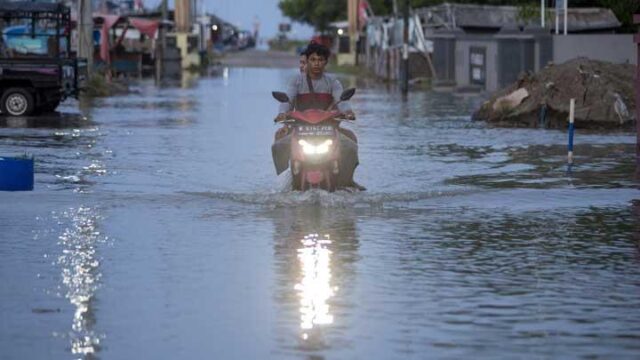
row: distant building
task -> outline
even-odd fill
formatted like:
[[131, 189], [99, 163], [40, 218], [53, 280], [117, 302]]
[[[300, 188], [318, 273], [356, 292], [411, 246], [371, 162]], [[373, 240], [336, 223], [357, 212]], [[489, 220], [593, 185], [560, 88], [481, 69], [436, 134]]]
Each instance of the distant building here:
[[[538, 16], [531, 19], [522, 19], [521, 8], [514, 6], [498, 6], [465, 4], [445, 3], [440, 5], [416, 9], [415, 11], [420, 17], [425, 30], [450, 29], [459, 29], [466, 33], [496, 33], [505, 28], [513, 28], [540, 27], [540, 20]], [[610, 9], [602, 8], [570, 8], [568, 14], [568, 33], [600, 33], [607, 32], [612, 33], [622, 25]], [[555, 10], [550, 8], [547, 12], [546, 31], [552, 33], [555, 29]], [[560, 29], [563, 30], [563, 20], [561, 17], [559, 24]]]
[[[433, 42], [433, 62], [436, 73], [435, 84], [494, 91], [515, 81], [522, 72], [536, 72], [551, 62], [563, 62], [575, 57], [582, 56], [614, 62], [632, 62], [632, 44], [628, 36], [614, 34], [621, 24], [610, 9], [598, 8], [569, 8], [567, 26], [570, 36], [555, 36], [555, 16], [553, 10], [549, 11], [545, 29], [541, 28], [539, 17], [526, 20], [521, 17], [519, 8], [512, 6], [494, 6], [445, 3], [441, 5], [414, 10], [421, 21], [425, 37]], [[560, 30], [564, 28], [562, 17], [559, 23]], [[625, 44], [629, 44], [626, 52]]]

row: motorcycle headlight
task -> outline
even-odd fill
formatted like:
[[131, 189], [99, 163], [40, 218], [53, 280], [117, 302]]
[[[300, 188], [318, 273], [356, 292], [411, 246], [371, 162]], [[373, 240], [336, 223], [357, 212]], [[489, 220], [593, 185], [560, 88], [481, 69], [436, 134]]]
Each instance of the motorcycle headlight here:
[[299, 140], [298, 143], [302, 148], [303, 152], [308, 155], [320, 154], [324, 154], [328, 153], [333, 142], [331, 139], [327, 139], [322, 144], [318, 145], [314, 145], [304, 140]]

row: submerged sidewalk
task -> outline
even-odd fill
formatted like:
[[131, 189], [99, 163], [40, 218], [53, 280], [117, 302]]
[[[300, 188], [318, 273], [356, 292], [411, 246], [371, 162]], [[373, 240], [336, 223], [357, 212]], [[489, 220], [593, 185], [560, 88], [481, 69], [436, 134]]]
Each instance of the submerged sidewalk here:
[[221, 63], [225, 65], [237, 67], [250, 67], [273, 68], [296, 68], [298, 65], [298, 58], [294, 53], [289, 52], [258, 50], [248, 50], [244, 51], [227, 53], [224, 58], [221, 59]]

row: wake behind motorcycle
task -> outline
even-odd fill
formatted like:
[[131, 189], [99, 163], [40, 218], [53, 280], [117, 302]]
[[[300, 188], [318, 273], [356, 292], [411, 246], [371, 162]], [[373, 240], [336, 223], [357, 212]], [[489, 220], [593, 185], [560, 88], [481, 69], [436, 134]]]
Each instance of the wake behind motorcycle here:
[[[299, 110], [292, 106], [294, 110], [288, 113], [286, 119], [280, 122], [286, 125], [286, 136], [276, 140], [271, 148], [275, 167], [278, 175], [290, 167], [292, 175], [292, 189], [300, 191], [317, 188], [332, 192], [339, 188], [346, 187], [353, 183], [352, 177], [357, 163], [357, 145], [355, 139], [345, 135], [339, 127], [341, 121], [346, 120], [344, 114], [334, 108], [341, 102], [349, 100], [355, 93], [355, 88], [344, 90], [339, 101], [331, 104], [325, 110], [317, 109]], [[273, 97], [280, 102], [292, 103], [287, 94], [280, 92], [272, 92]]]

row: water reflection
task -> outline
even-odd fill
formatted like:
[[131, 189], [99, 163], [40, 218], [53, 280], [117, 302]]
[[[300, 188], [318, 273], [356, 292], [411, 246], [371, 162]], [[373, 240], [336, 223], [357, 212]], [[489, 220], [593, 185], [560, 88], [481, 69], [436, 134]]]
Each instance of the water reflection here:
[[94, 208], [81, 206], [75, 209], [70, 209], [64, 212], [59, 216], [54, 213], [54, 218], [68, 225], [59, 237], [59, 244], [62, 248], [62, 255], [58, 256], [57, 264], [62, 268], [62, 282], [66, 289], [65, 296], [75, 309], [72, 321], [71, 330], [68, 334], [72, 353], [86, 359], [93, 359], [100, 348], [100, 337], [94, 330], [96, 320], [94, 311], [95, 295], [101, 276], [96, 250], [97, 246], [104, 240], [98, 228], [97, 223], [100, 217]]
[[295, 285], [295, 289], [299, 292], [301, 320], [300, 326], [303, 331], [302, 336], [305, 340], [309, 338], [308, 332], [312, 331], [314, 327], [332, 324], [334, 319], [330, 312], [328, 302], [335, 294], [338, 288], [331, 285], [331, 272], [330, 263], [331, 252], [328, 247], [331, 245], [330, 235], [325, 235], [323, 239], [317, 234], [307, 234], [301, 241], [301, 246], [298, 250], [298, 256], [302, 272], [302, 278], [300, 282]]
[[[36, 189], [41, 190], [46, 187], [77, 192], [83, 192], [93, 184], [95, 177], [107, 174], [104, 159], [111, 156], [111, 150], [95, 147], [99, 139], [103, 135], [91, 118], [78, 113], [66, 113], [66, 104], [61, 107], [61, 112], [31, 117], [0, 117], [0, 144], [4, 154], [31, 153], [36, 160]], [[101, 336], [95, 332], [95, 294], [101, 275], [97, 253], [97, 247], [104, 239], [97, 227], [100, 217], [96, 207], [81, 205], [69, 209], [53, 212], [51, 216], [54, 221], [63, 226], [62, 231], [57, 234], [57, 243], [60, 249], [59, 255], [54, 264], [60, 271], [62, 294], [74, 308], [70, 328], [54, 332], [54, 336], [69, 340], [69, 351], [78, 358], [94, 359], [100, 348]]]
[[87, 117], [79, 113], [53, 112], [53, 113], [35, 116], [21, 117], [0, 117], [0, 128], [22, 129], [23, 128], [53, 128], [57, 129], [70, 128], [82, 128], [92, 126], [93, 122]]
[[351, 306], [349, 294], [353, 291], [355, 266], [357, 258], [358, 240], [354, 214], [347, 211], [314, 207], [302, 207], [293, 209], [279, 209], [268, 215], [274, 219], [276, 229], [274, 243], [277, 274], [278, 279], [277, 283], [276, 300], [280, 305], [283, 313], [279, 318], [279, 335], [284, 351], [314, 352], [345, 344], [344, 332], [348, 327], [348, 310]]

